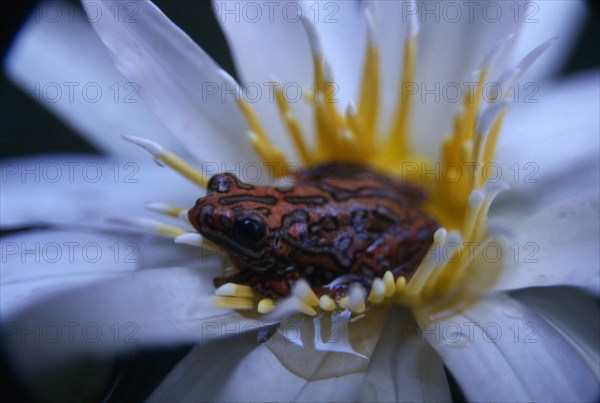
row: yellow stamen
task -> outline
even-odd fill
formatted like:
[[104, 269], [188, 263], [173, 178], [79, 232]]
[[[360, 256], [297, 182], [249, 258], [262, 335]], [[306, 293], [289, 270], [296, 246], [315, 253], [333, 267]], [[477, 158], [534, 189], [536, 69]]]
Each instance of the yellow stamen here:
[[201, 247], [205, 246], [204, 242], [206, 241], [204, 239], [200, 234], [196, 233], [185, 233], [180, 235], [175, 238], [175, 243], [191, 245], [192, 246]]
[[379, 50], [375, 42], [374, 35], [374, 25], [373, 18], [370, 12], [370, 8], [365, 9], [368, 30], [367, 47], [365, 60], [363, 68], [361, 94], [358, 109], [358, 116], [365, 127], [364, 136], [359, 138], [360, 143], [368, 149], [372, 148], [375, 138], [378, 110], [380, 95], [380, 63]]
[[407, 282], [405, 277], [404, 276], [400, 276], [396, 281], [395, 285], [395, 289], [396, 295], [401, 296], [405, 293], [407, 286]]
[[170, 167], [191, 181], [205, 189], [209, 179], [202, 173], [176, 155], [166, 150], [158, 144], [149, 140], [133, 136], [124, 136], [124, 139], [145, 149], [149, 152], [159, 161]]
[[281, 149], [272, 145], [267, 136], [262, 126], [258, 117], [250, 104], [241, 96], [241, 92], [237, 83], [226, 71], [218, 71], [228, 87], [236, 92], [235, 101], [240, 110], [244, 116], [249, 127], [248, 134], [249, 140], [255, 151], [264, 162], [272, 163], [276, 167], [281, 169], [275, 169], [274, 173], [276, 177], [281, 177], [283, 173], [282, 169], [287, 165], [287, 161]]
[[221, 286], [215, 290], [215, 295], [222, 296], [234, 297], [245, 298], [254, 298], [254, 293], [252, 288], [246, 285], [242, 285], [233, 283], [226, 283]]
[[332, 298], [327, 295], [323, 295], [320, 297], [320, 301], [319, 305], [322, 310], [327, 311], [329, 312], [334, 310], [336, 306], [335, 302]]
[[301, 280], [295, 283], [292, 290], [292, 294], [305, 304], [312, 307], [319, 306], [320, 302], [319, 298], [317, 296], [306, 281]]
[[252, 299], [242, 298], [236, 297], [214, 296], [214, 303], [216, 307], [224, 309], [245, 310], [254, 310], [254, 303]]
[[162, 223], [162, 222], [146, 218], [115, 217], [108, 220], [113, 223], [130, 227], [137, 228], [144, 231], [169, 237], [174, 239], [182, 235], [190, 233], [189, 231], [183, 228], [168, 224]]
[[275, 305], [273, 300], [269, 298], [265, 298], [261, 300], [260, 300], [257, 307], [257, 311], [262, 314], [265, 314], [270, 312], [274, 309]]
[[313, 160], [304, 141], [304, 136], [295, 116], [291, 110], [283, 92], [283, 88], [277, 88], [275, 91], [275, 95], [280, 114], [283, 118], [285, 124], [292, 139], [298, 153], [302, 161], [306, 165], [311, 164]]
[[183, 211], [188, 212], [189, 208], [172, 205], [167, 203], [159, 202], [155, 202], [146, 204], [146, 208], [159, 213], [176, 218], [180, 218], [180, 213]]
[[388, 298], [393, 296], [395, 292], [396, 288], [395, 287], [395, 283], [393, 273], [390, 271], [386, 271], [383, 277], [383, 280], [385, 288], [385, 297]]
[[388, 151], [390, 154], [390, 159], [406, 157], [410, 146], [409, 142], [409, 119], [412, 106], [412, 101], [414, 93], [416, 61], [417, 41], [417, 35], [413, 36], [409, 35], [405, 41], [404, 56], [402, 75], [396, 109], [395, 117], [389, 137]]
[[342, 309], [346, 309], [349, 307], [350, 303], [350, 298], [349, 296], [345, 296], [341, 298], [340, 298], [338, 302], [339, 307]]
[[375, 278], [373, 281], [370, 293], [368, 299], [371, 303], [376, 304], [380, 304], [384, 299], [386, 290], [385, 285], [383, 280], [379, 278]]

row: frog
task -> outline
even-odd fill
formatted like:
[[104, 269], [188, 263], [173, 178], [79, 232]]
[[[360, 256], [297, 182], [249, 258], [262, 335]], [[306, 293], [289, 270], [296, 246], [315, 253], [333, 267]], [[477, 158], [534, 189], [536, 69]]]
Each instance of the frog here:
[[391, 271], [395, 279], [403, 275], [409, 281], [433, 243], [433, 235], [439, 227], [435, 219], [424, 213], [421, 206], [426, 198], [425, 192], [417, 185], [397, 179], [364, 166], [350, 163], [325, 163], [303, 170], [286, 185], [266, 186], [244, 182], [232, 173], [224, 172], [212, 176], [208, 182], [205, 196], [198, 198], [193, 208], [188, 211], [188, 219], [200, 235], [223, 250], [227, 254], [235, 269], [234, 275], [214, 278], [216, 288], [228, 282], [249, 286], [260, 295], [277, 299], [289, 296], [295, 283], [303, 278], [318, 296], [327, 295], [339, 298], [347, 293], [351, 284], [360, 283], [367, 291], [375, 278], [382, 278], [386, 271]]

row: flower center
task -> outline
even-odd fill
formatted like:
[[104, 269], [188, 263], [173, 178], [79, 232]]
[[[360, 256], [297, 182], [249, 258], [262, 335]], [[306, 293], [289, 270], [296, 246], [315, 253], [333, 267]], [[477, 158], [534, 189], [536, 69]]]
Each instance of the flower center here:
[[[330, 295], [317, 296], [308, 283], [302, 280], [297, 281], [289, 298], [280, 301], [260, 297], [250, 286], [228, 282], [217, 289], [215, 300], [219, 307], [267, 313], [278, 308], [314, 315], [319, 311], [349, 310], [356, 315], [364, 314], [370, 307], [390, 303], [397, 303], [417, 308], [432, 315], [463, 308], [491, 286], [501, 270], [503, 243], [488, 227], [487, 216], [492, 200], [507, 186], [501, 183], [487, 183], [483, 168], [493, 162], [495, 149], [502, 122], [508, 109], [507, 93], [484, 102], [482, 90], [487, 82], [488, 71], [496, 56], [511, 38], [501, 42], [485, 57], [479, 69], [478, 86], [466, 94], [462, 110], [455, 117], [452, 133], [442, 141], [438, 164], [415, 154], [410, 143], [410, 117], [414, 94], [409, 89], [415, 78], [418, 29], [417, 20], [410, 20], [404, 45], [404, 58], [394, 114], [386, 133], [378, 133], [381, 81], [379, 52], [371, 9], [366, 7], [367, 44], [358, 103], [350, 102], [341, 114], [332, 99], [336, 85], [315, 28], [309, 20], [302, 20], [312, 52], [315, 85], [313, 94], [306, 98], [313, 110], [316, 141], [312, 148], [307, 143], [305, 134], [280, 86], [274, 85], [276, 104], [302, 166], [308, 167], [328, 162], [351, 162], [373, 167], [390, 175], [416, 182], [430, 193], [423, 209], [442, 225], [435, 233], [432, 246], [410, 279], [403, 276], [394, 276], [391, 271], [374, 279], [368, 292], [359, 284], [350, 285], [347, 295], [334, 300]], [[272, 166], [283, 168], [274, 175], [282, 177], [289, 160], [280, 149], [271, 143], [250, 103], [238, 96], [236, 102], [248, 125], [248, 138], [258, 156]], [[126, 138], [147, 149], [161, 162], [171, 167], [205, 189], [209, 180], [203, 174], [160, 146], [147, 140], [130, 137]], [[198, 234], [173, 226], [146, 220], [135, 222], [140, 226], [174, 238], [177, 242], [213, 247]], [[533, 50], [521, 63], [501, 76], [505, 88], [551, 45], [551, 40]], [[186, 208], [154, 203], [149, 208], [186, 221]], [[238, 85], [232, 77], [221, 72], [227, 86], [241, 93]], [[406, 162], [411, 162], [416, 171], [406, 172]], [[432, 170], [444, 175], [431, 175]]]

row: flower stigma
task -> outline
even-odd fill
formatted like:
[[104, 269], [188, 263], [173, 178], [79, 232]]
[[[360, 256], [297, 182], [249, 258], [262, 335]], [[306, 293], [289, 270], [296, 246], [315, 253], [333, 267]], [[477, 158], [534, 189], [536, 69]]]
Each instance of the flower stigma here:
[[[505, 248], [501, 236], [489, 228], [488, 212], [495, 197], [509, 186], [501, 182], [487, 182], [483, 167], [494, 162], [496, 146], [503, 121], [510, 106], [508, 92], [485, 98], [483, 93], [490, 69], [501, 52], [513, 38], [509, 37], [501, 41], [487, 53], [478, 69], [478, 85], [467, 93], [461, 109], [453, 118], [453, 131], [440, 144], [438, 164], [444, 167], [446, 174], [434, 177], [425, 173], [432, 171], [435, 165], [429, 158], [416, 154], [411, 143], [411, 112], [416, 99], [408, 84], [415, 82], [419, 27], [415, 16], [409, 18], [394, 112], [388, 130], [378, 130], [381, 107], [381, 71], [376, 24], [371, 8], [366, 7], [364, 13], [367, 35], [359, 95], [340, 111], [332, 100], [335, 90], [335, 80], [315, 26], [304, 17], [302, 22], [311, 50], [315, 90], [303, 99], [313, 109], [315, 145], [310, 145], [291, 104], [286, 98], [281, 86], [273, 85], [277, 110], [290, 138], [301, 166], [306, 168], [330, 162], [360, 164], [393, 177], [413, 182], [429, 194], [421, 209], [440, 224], [433, 236], [433, 242], [412, 276], [395, 275], [389, 270], [374, 278], [368, 290], [349, 275], [342, 276], [331, 283], [348, 282], [344, 295], [319, 294], [304, 278], [296, 281], [289, 295], [283, 299], [263, 295], [248, 285], [230, 282], [220, 285], [215, 292], [214, 301], [217, 307], [261, 314], [298, 312], [309, 316], [338, 312], [349, 312], [357, 321], [375, 307], [398, 304], [417, 309], [430, 318], [451, 314], [466, 308], [490, 288], [501, 272], [503, 265], [502, 259], [488, 259], [484, 252], [490, 248]], [[187, 213], [189, 208], [161, 203], [150, 203], [148, 209], [181, 220], [181, 227], [152, 221], [126, 219], [122, 223], [173, 238], [177, 242], [220, 251], [220, 248], [191, 228]], [[275, 178], [283, 178], [290, 160], [281, 149], [271, 142], [251, 104], [241, 96], [236, 96], [235, 101], [248, 126], [247, 139], [258, 157], [271, 166], [282, 168], [274, 171]], [[170, 167], [202, 188], [207, 189], [209, 177], [155, 142], [127, 135], [125, 139], [147, 150], [159, 162]], [[534, 49], [520, 63], [504, 72], [499, 79], [507, 89], [555, 40], [551, 39]], [[222, 70], [221, 75], [227, 88], [239, 94], [241, 90], [235, 79]], [[409, 175], [405, 171], [406, 161], [418, 171]], [[458, 172], [467, 166], [469, 175]], [[228, 273], [236, 270], [229, 266]]]

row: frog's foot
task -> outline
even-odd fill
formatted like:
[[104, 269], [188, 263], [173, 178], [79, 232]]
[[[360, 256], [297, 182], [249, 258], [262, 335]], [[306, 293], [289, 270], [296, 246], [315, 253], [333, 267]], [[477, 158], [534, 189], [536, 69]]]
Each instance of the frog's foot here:
[[230, 283], [234, 284], [247, 286], [251, 289], [264, 296], [277, 299], [289, 296], [294, 284], [301, 278], [297, 272], [290, 272], [282, 275], [278, 274], [266, 275], [262, 272], [248, 271], [242, 271], [232, 276], [215, 278], [213, 282], [216, 287], [221, 287], [226, 284]]

